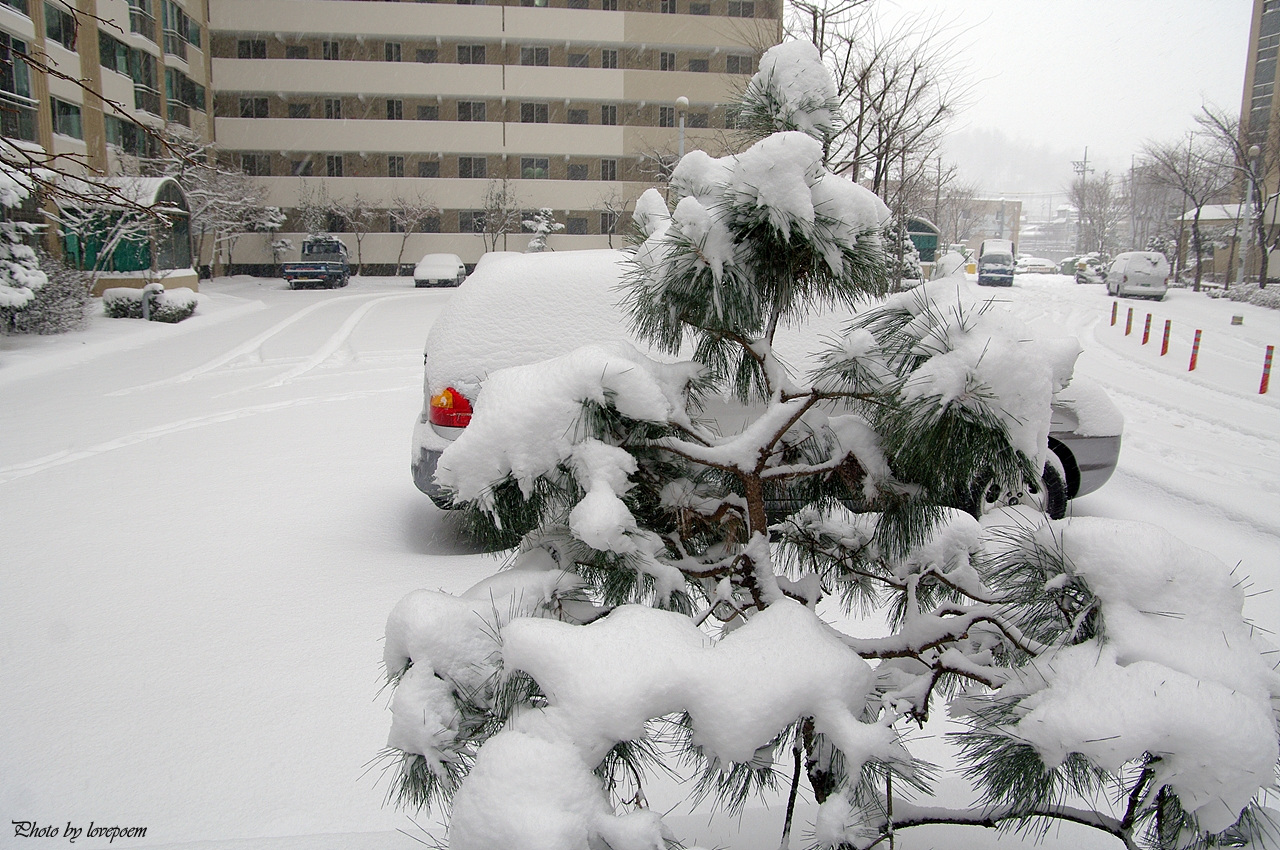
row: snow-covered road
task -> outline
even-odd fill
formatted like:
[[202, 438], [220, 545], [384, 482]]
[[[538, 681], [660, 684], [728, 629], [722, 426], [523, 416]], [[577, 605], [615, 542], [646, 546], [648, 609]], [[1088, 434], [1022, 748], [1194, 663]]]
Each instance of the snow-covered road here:
[[[55, 338], [0, 338], [0, 504], [5, 566], [0, 575], [0, 820], [146, 827], [146, 839], [113, 846], [161, 847], [205, 840], [220, 848], [379, 848], [420, 846], [394, 830], [414, 828], [403, 814], [381, 806], [387, 785], [369, 765], [385, 741], [388, 719], [379, 680], [382, 626], [394, 602], [414, 587], [464, 588], [496, 567], [492, 556], [472, 552], [409, 480], [409, 430], [421, 403], [421, 351], [426, 332], [453, 290], [413, 290], [404, 279], [357, 279], [344, 291], [291, 292], [279, 282], [238, 278], [207, 284], [198, 316], [174, 327], [98, 318], [88, 331]], [[1073, 504], [1074, 513], [1154, 521], [1238, 568], [1260, 590], [1280, 586], [1280, 384], [1266, 397], [1257, 394], [1265, 344], [1280, 344], [1280, 313], [1175, 290], [1161, 303], [1122, 301], [1118, 326], [1109, 323], [1112, 298], [1064, 277], [1026, 275], [1010, 290], [990, 290], [1048, 335], [1077, 335], [1086, 349], [1077, 368], [1103, 383], [1127, 417], [1120, 469], [1106, 488]], [[1280, 628], [1280, 596], [1259, 592], [1246, 610], [1266, 630]], [[1187, 373], [1191, 333], [1204, 330], [1198, 370]], [[1158, 357], [1164, 319], [1174, 322], [1170, 354]], [[1142, 347], [1142, 321], [1150, 310], [1156, 330]], [[1135, 332], [1123, 335], [1127, 306], [1135, 307]], [[0, 846], [29, 846], [1, 831]]]

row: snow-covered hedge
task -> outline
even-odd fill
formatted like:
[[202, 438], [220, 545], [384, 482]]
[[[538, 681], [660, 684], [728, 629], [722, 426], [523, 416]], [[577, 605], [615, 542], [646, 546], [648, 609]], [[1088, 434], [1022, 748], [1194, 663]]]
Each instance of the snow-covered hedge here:
[[[103, 294], [104, 313], [111, 318], [148, 318], [153, 321], [172, 323], [180, 322], [193, 314], [198, 302], [197, 294], [187, 287], [165, 290], [161, 284], [152, 283], [140, 289], [128, 287], [107, 289]], [[144, 316], [144, 297], [149, 302]]]
[[1262, 289], [1255, 283], [1246, 283], [1239, 285], [1233, 286], [1227, 291], [1227, 296], [1231, 301], [1244, 302], [1273, 309], [1280, 309], [1280, 283], [1273, 283]]
[[78, 329], [84, 325], [89, 297], [89, 282], [86, 274], [63, 264], [47, 254], [40, 254], [39, 264], [47, 277], [46, 283], [33, 291], [33, 296], [20, 308], [0, 308], [0, 332], [24, 334], [56, 334]]

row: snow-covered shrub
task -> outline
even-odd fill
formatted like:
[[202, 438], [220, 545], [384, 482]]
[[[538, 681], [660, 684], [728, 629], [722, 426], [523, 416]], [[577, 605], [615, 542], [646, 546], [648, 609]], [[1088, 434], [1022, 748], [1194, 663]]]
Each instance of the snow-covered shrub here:
[[48, 254], [40, 253], [39, 263], [47, 278], [46, 283], [34, 291], [34, 296], [24, 307], [17, 309], [0, 308], [0, 330], [11, 333], [36, 334], [57, 334], [79, 329], [84, 326], [87, 319], [86, 313], [89, 301], [89, 275], [67, 266]]
[[1274, 309], [1280, 309], [1280, 283], [1269, 283], [1265, 288], [1261, 288], [1257, 283], [1245, 283], [1231, 286], [1227, 291], [1227, 296], [1231, 301], [1243, 302]]
[[551, 234], [565, 229], [565, 225], [555, 220], [553, 209], [541, 208], [531, 214], [530, 218], [522, 221], [522, 225], [533, 233], [526, 249], [526, 253], [539, 253], [545, 250], [547, 246], [547, 237]]
[[28, 175], [6, 163], [0, 163], [0, 309], [11, 311], [23, 308], [34, 298], [34, 294], [46, 281], [46, 274], [40, 270], [36, 251], [25, 242], [36, 232], [35, 226], [27, 222], [10, 220], [1, 210], [19, 207], [30, 197], [34, 189], [32, 181]]
[[889, 278], [896, 286], [904, 288], [916, 285], [923, 277], [920, 254], [908, 233], [905, 220], [894, 217], [886, 226], [884, 230], [885, 251]]
[[[125, 287], [106, 289], [102, 297], [105, 315], [114, 318], [148, 318], [153, 321], [172, 323], [180, 322], [193, 314], [198, 304], [198, 297], [194, 291], [184, 287], [167, 290], [160, 284], [152, 283], [140, 288]], [[144, 312], [144, 299], [148, 302]]]
[[[1273, 785], [1280, 747], [1273, 704], [1280, 692], [1267, 647], [1243, 620], [1240, 585], [1215, 559], [1145, 526], [1102, 520], [1051, 521], [1022, 508], [976, 518], [951, 506], [979, 472], [1015, 481], [1044, 467], [1052, 395], [1070, 381], [1078, 344], [1039, 340], [998, 304], [982, 301], [959, 275], [889, 296], [882, 232], [889, 212], [873, 194], [825, 169], [821, 138], [789, 129], [768, 135], [737, 156], [686, 155], [671, 176], [672, 209], [653, 191], [635, 205], [642, 234], [626, 296], [635, 337], [650, 347], [588, 345], [552, 360], [495, 371], [486, 379], [470, 424], [442, 454], [436, 473], [474, 528], [515, 546], [510, 566], [460, 596], [419, 590], [398, 603], [388, 620], [383, 662], [395, 688], [387, 755], [397, 767], [393, 795], [403, 804], [448, 807], [451, 850], [659, 850], [677, 838], [644, 800], [644, 775], [663, 759], [684, 760], [701, 772], [693, 795], [737, 807], [784, 776], [819, 802], [818, 845], [866, 848], [914, 824], [984, 823], [1030, 829], [1064, 819], [1106, 831], [1129, 848], [1235, 842], [1255, 825], [1256, 795]], [[819, 66], [815, 50], [787, 45], [760, 63], [766, 77], [749, 87], [781, 124], [820, 129], [822, 116], [796, 117]], [[970, 808], [923, 807], [941, 767], [922, 763], [909, 733], [943, 706], [965, 726], [947, 768], [972, 783], [979, 802]], [[854, 323], [832, 334], [814, 362], [785, 364], [774, 349], [779, 327], [800, 327], [829, 305], [860, 310]], [[867, 612], [876, 614], [844, 632], [830, 622]]]

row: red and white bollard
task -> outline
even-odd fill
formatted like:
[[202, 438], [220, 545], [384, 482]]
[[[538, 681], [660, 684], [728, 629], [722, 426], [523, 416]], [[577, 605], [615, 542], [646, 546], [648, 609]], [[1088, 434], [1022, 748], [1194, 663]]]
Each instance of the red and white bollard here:
[[1110, 322], [1111, 326], [1115, 326], [1117, 322], [1118, 302], [1113, 300], [1111, 315], [1111, 320]]
[[1167, 354], [1170, 336], [1171, 324], [1171, 320], [1166, 320], [1164, 326], [1163, 337], [1160, 356], [1164, 356]]
[[1270, 376], [1275, 345], [1267, 345], [1263, 370], [1259, 392], [1259, 394], [1265, 394], [1268, 392]]
[[1145, 321], [1143, 335], [1141, 344], [1145, 346], [1149, 340], [1152, 321], [1152, 313], [1147, 313]]
[[1127, 311], [1127, 315], [1124, 334], [1127, 336], [1131, 334], [1133, 319], [1133, 309], [1131, 306]]
[[1197, 366], [1198, 356], [1201, 340], [1202, 331], [1198, 328], [1195, 333], [1193, 345], [1190, 360], [1189, 371], [1194, 371]]

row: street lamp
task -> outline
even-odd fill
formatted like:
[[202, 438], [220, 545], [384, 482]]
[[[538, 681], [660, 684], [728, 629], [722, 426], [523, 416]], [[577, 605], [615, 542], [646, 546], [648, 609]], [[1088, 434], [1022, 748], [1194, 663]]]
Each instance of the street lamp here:
[[1243, 284], [1249, 267], [1249, 256], [1252, 239], [1254, 235], [1252, 221], [1253, 212], [1252, 205], [1255, 181], [1256, 161], [1261, 152], [1259, 145], [1251, 145], [1247, 151], [1246, 171], [1248, 179], [1248, 190], [1245, 201], [1243, 220], [1246, 233], [1241, 258], [1241, 268], [1239, 278], [1239, 283]]
[[678, 156], [682, 159], [685, 152], [685, 129], [686, 113], [690, 102], [686, 96], [680, 96], [675, 100], [675, 105], [678, 112], [679, 130]]

